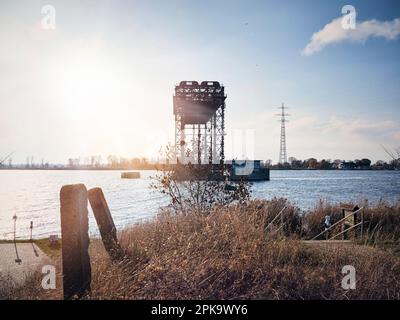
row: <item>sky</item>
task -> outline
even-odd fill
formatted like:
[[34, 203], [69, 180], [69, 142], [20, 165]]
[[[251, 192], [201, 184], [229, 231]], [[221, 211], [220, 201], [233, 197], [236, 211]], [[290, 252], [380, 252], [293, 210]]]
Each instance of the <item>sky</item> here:
[[[175, 84], [182, 80], [215, 80], [223, 83], [227, 95], [226, 106], [227, 157], [250, 158], [278, 161], [279, 153], [280, 125], [277, 108], [284, 102], [290, 115], [286, 130], [288, 156], [300, 159], [355, 159], [390, 160], [382, 147], [393, 148], [400, 146], [400, 1], [283, 1], [190, 1], [186, 0], [154, 1], [40, 1], [34, 0], [8, 1], [0, 0], [0, 157], [13, 152], [13, 163], [25, 163], [27, 157], [34, 156], [34, 162], [66, 163], [68, 158], [115, 154], [124, 157], [158, 157], [159, 148], [174, 140], [174, 121], [172, 109], [172, 98]], [[355, 30], [343, 25], [342, 7], [350, 3], [356, 11]], [[239, 143], [238, 132], [251, 140], [245, 148]], [[45, 5], [51, 5], [55, 12], [55, 19], [51, 20]]]

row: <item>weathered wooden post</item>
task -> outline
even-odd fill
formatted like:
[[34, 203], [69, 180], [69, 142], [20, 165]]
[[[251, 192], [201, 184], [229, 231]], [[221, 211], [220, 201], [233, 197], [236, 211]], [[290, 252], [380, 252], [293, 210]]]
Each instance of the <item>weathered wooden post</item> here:
[[84, 184], [76, 184], [74, 185], [67, 185], [62, 187], [60, 193], [60, 203], [62, 243], [63, 286], [64, 295], [64, 299], [70, 299], [76, 296], [81, 297], [90, 290], [91, 278], [91, 273], [90, 258], [88, 252], [89, 241], [88, 230], [87, 190]]
[[342, 226], [342, 240], [349, 239], [352, 235], [354, 238], [355, 234], [355, 231], [345, 231], [348, 229], [352, 229], [357, 223], [357, 214], [356, 212], [360, 209], [357, 205], [352, 208], [354, 209], [349, 210], [345, 208], [342, 208], [342, 217], [344, 220]]
[[121, 247], [118, 242], [117, 235], [117, 231], [108, 206], [101, 188], [93, 188], [88, 191], [88, 198], [94, 214], [97, 223], [99, 228], [100, 232], [105, 248], [113, 260], [121, 260], [125, 255], [124, 251]]

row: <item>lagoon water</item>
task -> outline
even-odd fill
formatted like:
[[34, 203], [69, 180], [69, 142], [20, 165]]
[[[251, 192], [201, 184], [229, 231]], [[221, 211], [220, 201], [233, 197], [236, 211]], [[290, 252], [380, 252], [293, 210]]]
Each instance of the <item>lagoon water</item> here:
[[[78, 171], [0, 170], [0, 239], [13, 237], [13, 223], [12, 216], [17, 213], [17, 237], [24, 238], [29, 238], [29, 227], [30, 221], [34, 222], [33, 236], [37, 238], [60, 233], [59, 200], [59, 190], [64, 184], [84, 183], [88, 189], [94, 187], [101, 187], [104, 193], [118, 229], [125, 227], [152, 217], [158, 212], [159, 208], [168, 204], [168, 199], [149, 187], [152, 177], [156, 176], [156, 171], [141, 171], [142, 178], [134, 180], [120, 178], [121, 171]], [[290, 200], [304, 210], [312, 207], [321, 199], [335, 203], [352, 201], [357, 203], [367, 198], [370, 203], [375, 203], [381, 199], [385, 199], [391, 202], [400, 201], [400, 171], [271, 171], [271, 181], [254, 183], [252, 187], [252, 197], [260, 199], [270, 199], [274, 197], [284, 197]], [[96, 224], [89, 207], [89, 226], [92, 236], [97, 234]]]

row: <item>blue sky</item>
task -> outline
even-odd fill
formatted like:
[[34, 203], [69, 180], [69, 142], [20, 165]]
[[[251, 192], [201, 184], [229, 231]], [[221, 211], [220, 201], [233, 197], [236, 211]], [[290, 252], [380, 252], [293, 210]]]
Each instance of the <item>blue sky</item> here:
[[[0, 2], [0, 154], [15, 150], [14, 162], [24, 162], [28, 155], [51, 162], [66, 162], [68, 157], [115, 154], [123, 156], [156, 156], [159, 147], [173, 140], [172, 96], [175, 83], [181, 80], [217, 80], [225, 84], [228, 97], [226, 114], [228, 151], [239, 157], [243, 155], [236, 142], [231, 142], [233, 130], [254, 131], [254, 150], [247, 150], [246, 156], [277, 161], [279, 148], [279, 123], [274, 115], [282, 101], [288, 106], [292, 115], [287, 127], [288, 155], [303, 159], [311, 157], [337, 159], [352, 159], [366, 157], [376, 160], [388, 158], [381, 146], [393, 147], [400, 146], [400, 44], [395, 18], [400, 18], [400, 3], [396, 1], [313, 1], [36, 1]], [[357, 25], [367, 22], [354, 33], [367, 32], [370, 36], [360, 40], [340, 39], [307, 56], [302, 53], [313, 35], [342, 15], [341, 10], [345, 4], [352, 4], [357, 12]], [[56, 8], [56, 30], [41, 29], [41, 7], [47, 3]], [[376, 35], [383, 28], [391, 28], [394, 37]], [[370, 27], [374, 18], [380, 25]], [[328, 33], [319, 33], [320, 38], [329, 37]], [[87, 88], [86, 82], [94, 82]]]

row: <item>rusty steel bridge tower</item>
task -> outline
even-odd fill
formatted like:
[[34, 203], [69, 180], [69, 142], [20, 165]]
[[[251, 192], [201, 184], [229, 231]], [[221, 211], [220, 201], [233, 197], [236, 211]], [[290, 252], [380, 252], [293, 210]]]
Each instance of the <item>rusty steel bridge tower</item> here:
[[175, 161], [185, 164], [189, 163], [196, 164], [224, 164], [224, 159], [225, 101], [226, 97], [223, 86], [219, 82], [213, 81], [204, 81], [199, 84], [197, 81], [181, 81], [175, 88], [175, 93], [173, 97], [173, 110], [175, 118]]

